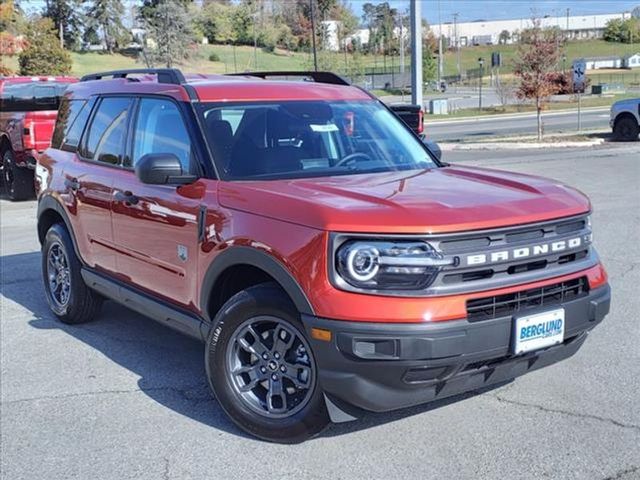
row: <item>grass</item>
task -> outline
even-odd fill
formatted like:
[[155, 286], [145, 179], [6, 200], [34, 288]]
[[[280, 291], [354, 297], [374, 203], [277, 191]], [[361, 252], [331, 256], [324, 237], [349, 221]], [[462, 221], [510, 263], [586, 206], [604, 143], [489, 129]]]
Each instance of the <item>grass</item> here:
[[[628, 54], [640, 52], [640, 43], [630, 44], [613, 43], [602, 40], [585, 40], [566, 43], [562, 51], [566, 56], [566, 68], [570, 67], [574, 59], [585, 57], [618, 55], [622, 56]], [[483, 57], [485, 61], [485, 72], [489, 71], [486, 67], [490, 64], [492, 52], [500, 52], [502, 56], [502, 62], [501, 73], [509, 73], [513, 71], [513, 65], [518, 47], [517, 45], [493, 45], [491, 46], [472, 46], [461, 48], [460, 54], [461, 64], [461, 70], [465, 70], [478, 68], [478, 58]], [[457, 75], [457, 52], [448, 50], [444, 57], [444, 75]], [[557, 67], [562, 68], [562, 61]]]
[[[311, 69], [312, 59], [309, 53], [291, 52], [278, 49], [271, 53], [258, 48], [254, 54], [254, 49], [250, 46], [212, 45], [200, 45], [194, 57], [179, 67], [188, 72], [221, 73], [241, 72], [252, 70], [296, 70]], [[73, 63], [72, 74], [81, 75], [99, 70], [106, 70], [143, 67], [134, 57], [118, 54], [111, 55], [95, 52], [71, 52]], [[569, 68], [573, 59], [586, 56], [617, 55], [640, 52], [640, 44], [623, 44], [611, 43], [600, 40], [570, 42], [564, 48], [567, 58], [566, 67]], [[490, 61], [491, 52], [498, 51], [502, 53], [503, 63], [500, 73], [506, 81], [512, 77], [512, 66], [517, 50], [517, 45], [496, 45], [490, 46], [465, 47], [461, 49], [461, 67], [463, 71], [477, 68], [477, 59], [482, 56], [486, 62]], [[597, 71], [587, 73], [594, 83], [613, 83], [618, 82], [640, 85], [640, 70], [630, 71]], [[347, 56], [346, 60], [342, 53], [319, 52], [320, 61], [332, 65], [339, 73], [352, 66], [353, 57]], [[399, 66], [399, 56], [383, 58], [379, 55], [362, 55], [361, 62], [364, 67]], [[457, 73], [456, 60], [456, 51], [447, 51], [444, 57], [444, 75], [453, 75]], [[15, 71], [18, 67], [17, 57], [2, 58], [2, 63]], [[211, 53], [215, 53], [221, 59], [217, 63], [208, 60]], [[408, 67], [410, 57], [407, 55], [406, 61]], [[488, 82], [488, 68], [486, 78]]]

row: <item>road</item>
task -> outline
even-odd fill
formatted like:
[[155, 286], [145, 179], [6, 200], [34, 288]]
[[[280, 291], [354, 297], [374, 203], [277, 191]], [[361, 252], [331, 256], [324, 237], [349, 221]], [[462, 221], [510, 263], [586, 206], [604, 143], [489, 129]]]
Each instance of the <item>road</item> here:
[[[425, 116], [425, 131], [428, 137], [435, 141], [458, 141], [464, 138], [467, 141], [476, 138], [495, 136], [505, 136], [518, 134], [527, 135], [532, 135], [536, 134], [537, 122], [535, 114], [518, 115], [492, 116], [481, 118], [435, 121], [430, 121], [429, 116]], [[578, 116], [576, 111], [568, 112], [549, 112], [543, 113], [543, 125], [546, 133], [577, 132]], [[582, 112], [582, 129], [586, 131], [598, 129], [609, 130], [609, 109], [604, 107], [599, 109], [590, 109]]]
[[330, 426], [320, 437], [296, 446], [271, 445], [246, 436], [233, 426], [210, 395], [204, 379], [203, 346], [118, 305], [108, 302], [96, 322], [80, 326], [66, 326], [56, 321], [46, 305], [40, 275], [39, 245], [35, 237], [35, 202], [13, 204], [0, 199], [1, 247], [0, 343], [1, 381], [0, 410], [1, 478], [6, 480], [73, 479], [343, 479], [495, 479], [630, 480], [640, 478], [640, 409], [638, 401], [640, 371], [639, 320], [640, 254], [636, 243], [640, 235], [640, 145], [615, 145], [591, 149], [501, 152], [467, 151], [444, 152], [447, 160], [550, 176], [578, 187], [593, 199], [595, 243], [608, 270], [613, 291], [612, 311], [575, 356], [562, 363], [537, 371], [498, 388], [389, 414], [368, 415], [356, 422]]

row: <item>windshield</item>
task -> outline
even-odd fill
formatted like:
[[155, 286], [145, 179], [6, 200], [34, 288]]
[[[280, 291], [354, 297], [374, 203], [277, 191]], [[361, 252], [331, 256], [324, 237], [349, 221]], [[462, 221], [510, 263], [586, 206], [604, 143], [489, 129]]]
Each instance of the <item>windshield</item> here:
[[202, 108], [208, 139], [218, 170], [225, 179], [234, 180], [300, 178], [435, 168], [436, 164], [418, 138], [403, 125], [397, 117], [375, 101], [290, 101], [292, 102], [237, 104], [204, 104]]

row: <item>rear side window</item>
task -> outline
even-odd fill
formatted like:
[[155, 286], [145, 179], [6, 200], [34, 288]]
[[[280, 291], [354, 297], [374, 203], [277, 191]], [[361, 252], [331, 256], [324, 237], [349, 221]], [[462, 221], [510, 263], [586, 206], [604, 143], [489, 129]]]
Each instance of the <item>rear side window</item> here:
[[61, 98], [69, 83], [53, 82], [36, 82], [14, 83], [5, 82], [2, 91], [0, 98], [0, 110], [7, 112], [26, 111], [35, 111], [58, 110]]
[[73, 100], [63, 99], [59, 108], [55, 128], [52, 139], [52, 147], [58, 149], [62, 148], [69, 149], [73, 149], [78, 146], [81, 134], [89, 116], [90, 109], [87, 105], [86, 100]]
[[84, 138], [81, 154], [84, 158], [111, 164], [118, 164], [123, 154], [127, 125], [127, 121], [132, 100], [128, 98], [114, 97], [103, 98], [98, 106], [90, 126]]
[[143, 98], [141, 100], [136, 122], [133, 152], [133, 167], [144, 154], [155, 153], [170, 153], [175, 155], [180, 161], [184, 172], [192, 172], [192, 154], [190, 138], [184, 121], [176, 104], [170, 100]]

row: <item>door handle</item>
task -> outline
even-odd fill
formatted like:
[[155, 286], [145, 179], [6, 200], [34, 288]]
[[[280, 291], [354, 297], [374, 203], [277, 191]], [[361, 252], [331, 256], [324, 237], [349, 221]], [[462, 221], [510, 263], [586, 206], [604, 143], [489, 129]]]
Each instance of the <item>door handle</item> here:
[[66, 178], [64, 182], [64, 185], [68, 188], [75, 192], [80, 188], [80, 182], [76, 179], [78, 178], [71, 178], [73, 179]]
[[114, 195], [114, 199], [118, 202], [122, 202], [129, 206], [137, 204], [139, 200], [137, 196], [135, 196], [132, 192], [128, 191], [122, 192], [117, 190]]

